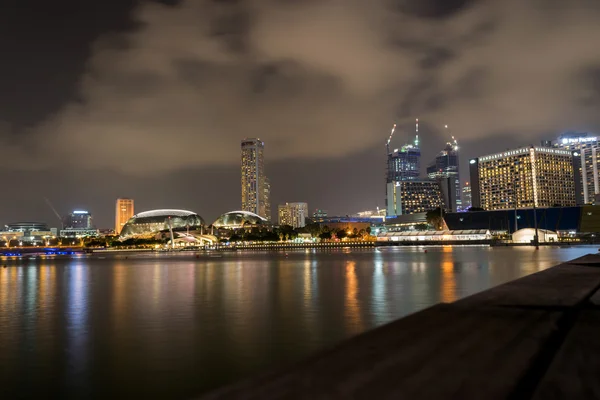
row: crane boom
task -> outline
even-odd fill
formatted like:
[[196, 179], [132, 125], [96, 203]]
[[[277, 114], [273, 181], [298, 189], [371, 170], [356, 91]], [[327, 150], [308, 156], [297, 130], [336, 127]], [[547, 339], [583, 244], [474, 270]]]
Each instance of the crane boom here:
[[391, 130], [390, 135], [387, 141], [386, 146], [388, 154], [390, 153], [390, 143], [391, 141], [396, 128], [396, 124], [394, 124]]

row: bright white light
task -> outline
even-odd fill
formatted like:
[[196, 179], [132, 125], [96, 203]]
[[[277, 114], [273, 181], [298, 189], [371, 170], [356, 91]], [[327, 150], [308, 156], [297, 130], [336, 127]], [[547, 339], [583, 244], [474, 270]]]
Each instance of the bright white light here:
[[470, 159], [470, 164], [475, 164], [476, 162], [476, 160], [472, 159], [471, 161]]

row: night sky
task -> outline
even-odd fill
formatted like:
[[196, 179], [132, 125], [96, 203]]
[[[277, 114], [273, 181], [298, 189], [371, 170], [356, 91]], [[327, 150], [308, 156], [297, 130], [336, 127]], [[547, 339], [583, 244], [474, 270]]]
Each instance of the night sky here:
[[0, 136], [1, 168], [0, 224], [22, 220], [41, 220], [58, 227], [58, 221], [42, 198], [48, 197], [62, 214], [79, 207], [92, 211], [99, 227], [113, 227], [115, 198], [134, 197], [137, 211], [166, 207], [193, 209], [211, 223], [222, 212], [240, 208], [240, 139], [257, 136], [266, 141], [266, 169], [272, 183], [272, 208], [285, 201], [307, 201], [310, 209], [325, 208], [332, 214], [347, 214], [384, 205], [385, 142], [393, 122], [400, 124], [392, 148], [412, 139], [415, 118], [419, 117], [424, 166], [447, 142], [446, 123], [461, 147], [463, 181], [467, 180], [467, 158], [522, 145], [537, 144], [541, 138], [554, 139], [564, 130], [600, 131], [600, 2], [596, 0], [367, 0], [143, 1], [115, 0], [79, 1], [5, 0], [0, 13]]

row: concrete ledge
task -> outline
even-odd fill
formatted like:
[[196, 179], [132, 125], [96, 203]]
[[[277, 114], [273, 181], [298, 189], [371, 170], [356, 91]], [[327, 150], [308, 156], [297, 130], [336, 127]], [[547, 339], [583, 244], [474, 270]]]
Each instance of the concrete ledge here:
[[206, 399], [281, 399], [384, 398], [431, 399], [581, 398], [600, 397], [599, 369], [600, 359], [600, 312], [589, 301], [600, 285], [600, 256], [587, 256], [481, 293], [452, 304], [440, 304], [356, 337], [293, 366], [265, 374], [218, 390], [205, 396]]

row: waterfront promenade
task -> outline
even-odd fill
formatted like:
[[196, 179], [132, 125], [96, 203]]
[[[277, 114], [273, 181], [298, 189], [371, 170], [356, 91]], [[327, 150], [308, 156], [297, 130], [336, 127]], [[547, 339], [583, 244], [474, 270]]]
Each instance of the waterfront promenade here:
[[594, 253], [471, 296], [450, 304], [439, 304], [356, 337], [293, 366], [268, 372], [251, 379], [218, 390], [203, 397], [207, 399], [328, 399], [335, 398], [463, 399], [600, 399], [600, 256]]

